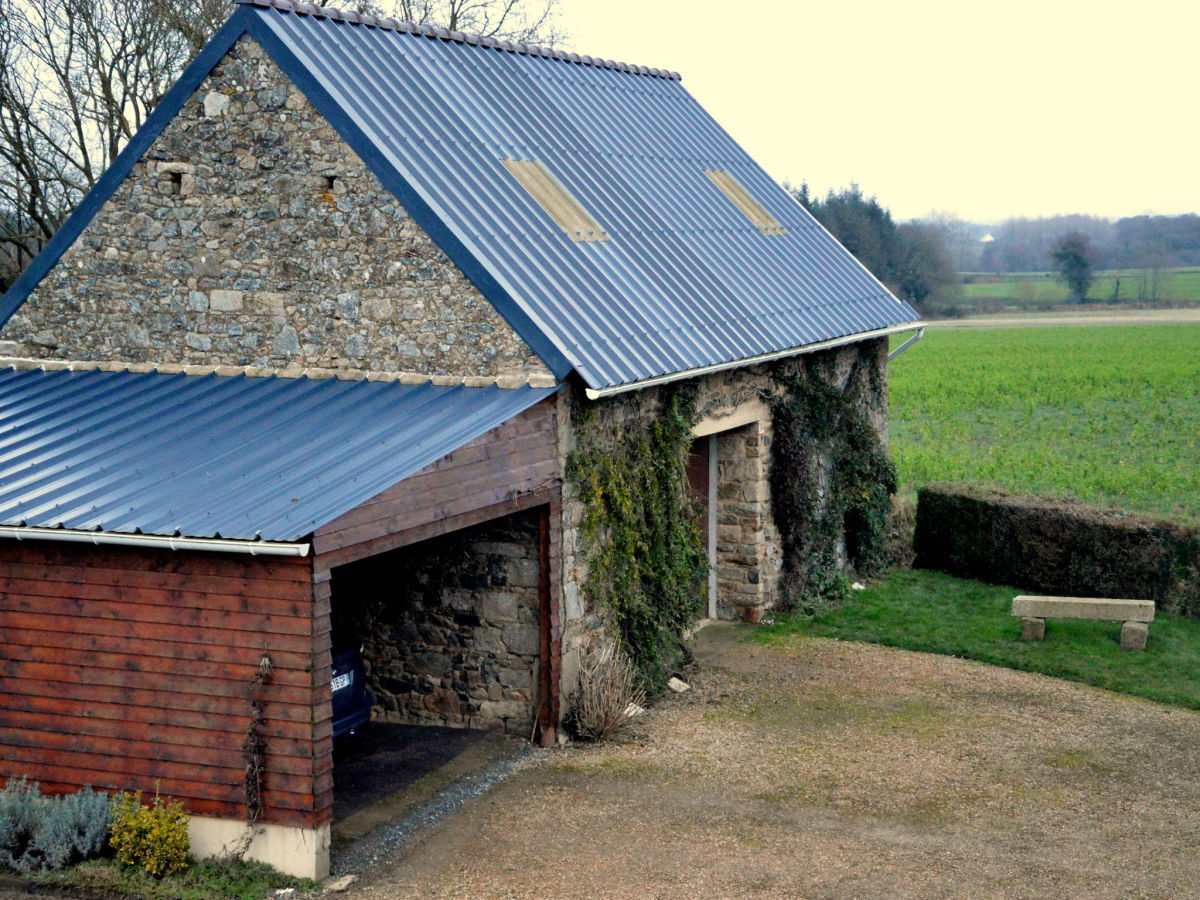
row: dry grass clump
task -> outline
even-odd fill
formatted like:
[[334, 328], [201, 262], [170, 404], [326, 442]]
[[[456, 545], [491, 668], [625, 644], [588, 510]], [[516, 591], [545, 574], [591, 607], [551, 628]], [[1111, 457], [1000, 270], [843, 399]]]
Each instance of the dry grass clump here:
[[614, 643], [588, 641], [582, 648], [580, 671], [580, 685], [572, 707], [570, 723], [575, 736], [582, 740], [596, 742], [610, 738], [622, 729], [630, 720], [632, 711], [637, 709], [645, 702], [645, 692], [638, 687], [637, 673], [626, 654]]

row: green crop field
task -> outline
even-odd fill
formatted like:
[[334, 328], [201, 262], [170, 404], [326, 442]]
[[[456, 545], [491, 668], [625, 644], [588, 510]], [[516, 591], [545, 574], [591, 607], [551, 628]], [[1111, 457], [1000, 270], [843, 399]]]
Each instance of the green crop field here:
[[1200, 523], [1200, 325], [1154, 325], [1150, 326], [933, 331], [891, 365], [891, 449], [904, 491], [932, 481], [963, 480], [1029, 493], [1075, 497], [1084, 501]]
[[[1099, 273], [1088, 295], [1089, 302], [1107, 304], [1137, 303], [1200, 304], [1200, 267], [1162, 269], [1154, 279], [1149, 272], [1138, 270], [1108, 271]], [[977, 305], [984, 310], [1006, 307], [1043, 307], [1069, 303], [1071, 299], [1066, 287], [1052, 272], [1031, 272], [993, 275], [964, 274], [963, 297], [968, 303]]]

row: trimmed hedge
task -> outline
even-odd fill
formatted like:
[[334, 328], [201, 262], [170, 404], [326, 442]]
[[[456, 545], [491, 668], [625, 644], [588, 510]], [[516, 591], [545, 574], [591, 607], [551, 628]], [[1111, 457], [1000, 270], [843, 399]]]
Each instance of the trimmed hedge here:
[[1055, 595], [1150, 599], [1163, 611], [1200, 619], [1200, 528], [1062, 500], [1019, 495], [973, 485], [945, 483], [927, 485], [918, 491], [914, 566]]

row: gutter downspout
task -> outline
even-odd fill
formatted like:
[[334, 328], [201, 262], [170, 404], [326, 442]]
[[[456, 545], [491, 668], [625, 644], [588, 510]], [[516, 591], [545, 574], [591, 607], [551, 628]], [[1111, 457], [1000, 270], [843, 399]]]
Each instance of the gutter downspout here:
[[925, 326], [918, 328], [912, 337], [907, 340], [897, 348], [889, 352], [887, 358], [889, 362], [903, 353], [923, 337], [925, 330]]
[[298, 543], [221, 539], [217, 538], [195, 538], [115, 533], [111, 532], [17, 526], [0, 526], [0, 538], [14, 538], [18, 540], [41, 540], [155, 548], [160, 549], [238, 553], [251, 555], [301, 557], [308, 555], [311, 546], [307, 543]]
[[735, 368], [751, 365], [791, 356], [806, 354], [861, 341], [916, 330], [923, 333], [924, 325], [917, 321], [845, 336], [808, 345], [712, 365], [700, 367], [612, 387], [599, 389], [585, 388], [587, 399], [594, 400], [626, 392]]

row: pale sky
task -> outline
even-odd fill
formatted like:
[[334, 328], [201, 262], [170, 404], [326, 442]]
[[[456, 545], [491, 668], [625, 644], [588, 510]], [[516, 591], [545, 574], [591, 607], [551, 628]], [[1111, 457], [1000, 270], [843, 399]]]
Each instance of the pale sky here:
[[755, 0], [711, 5], [680, 0], [560, 0], [566, 50], [680, 71], [684, 85], [776, 180], [806, 181], [820, 194], [856, 181], [902, 220], [945, 209], [972, 221], [992, 223], [1016, 215], [1040, 216], [1076, 212], [1104, 216], [1200, 213], [1200, 0], [1013, 0], [985, 3], [964, 0], [829, 0], [814, 2]]

